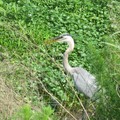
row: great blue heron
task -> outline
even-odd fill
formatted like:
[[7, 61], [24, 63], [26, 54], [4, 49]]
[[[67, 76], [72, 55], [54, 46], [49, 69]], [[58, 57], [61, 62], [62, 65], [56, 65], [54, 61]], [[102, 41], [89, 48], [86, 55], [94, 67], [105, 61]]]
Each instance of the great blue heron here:
[[68, 34], [63, 34], [57, 37], [56, 37], [49, 41], [50, 42], [67, 42], [69, 46], [65, 52], [64, 54], [63, 61], [63, 65], [66, 71], [73, 76], [74, 80], [74, 83], [76, 87], [80, 92], [84, 93], [87, 97], [92, 98], [98, 89], [97, 84], [95, 77], [86, 70], [84, 68], [80, 67], [71, 67], [68, 62], [68, 57], [69, 53], [73, 51], [74, 47], [74, 41], [70, 34], [66, 33]]

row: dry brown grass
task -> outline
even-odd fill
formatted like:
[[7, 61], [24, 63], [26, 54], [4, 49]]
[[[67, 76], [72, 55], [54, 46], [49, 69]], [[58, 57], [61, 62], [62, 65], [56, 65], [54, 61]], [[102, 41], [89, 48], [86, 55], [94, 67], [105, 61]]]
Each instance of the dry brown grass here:
[[20, 96], [16, 94], [12, 88], [5, 83], [5, 78], [1, 77], [0, 80], [1, 84], [0, 85], [0, 118], [3, 119], [3, 118], [6, 119], [12, 115], [17, 108], [18, 110], [19, 106], [20, 106], [24, 103], [23, 102], [20, 97]]
[[7, 75], [13, 72], [14, 72], [14, 70], [15, 66], [10, 64], [10, 63], [7, 59], [3, 59], [5, 60], [0, 61], [0, 120], [7, 119], [12, 116], [13, 113], [23, 104], [23, 100], [21, 99], [20, 95], [19, 95], [15, 92], [10, 84], [7, 84], [7, 80], [10, 78], [7, 78]]

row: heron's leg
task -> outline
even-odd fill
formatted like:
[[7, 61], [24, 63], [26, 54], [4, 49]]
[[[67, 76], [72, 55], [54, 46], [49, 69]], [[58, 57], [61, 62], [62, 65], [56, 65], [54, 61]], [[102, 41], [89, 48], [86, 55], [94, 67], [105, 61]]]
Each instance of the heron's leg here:
[[[82, 115], [82, 120], [87, 120], [87, 117], [85, 112], [83, 108]], [[83, 103], [85, 110], [87, 106], [87, 100], [85, 98], [84, 105]]]
[[[87, 120], [87, 116], [83, 108], [82, 115], [82, 120]], [[83, 104], [84, 106], [84, 107], [86, 110], [87, 111], [88, 102], [86, 98]]]

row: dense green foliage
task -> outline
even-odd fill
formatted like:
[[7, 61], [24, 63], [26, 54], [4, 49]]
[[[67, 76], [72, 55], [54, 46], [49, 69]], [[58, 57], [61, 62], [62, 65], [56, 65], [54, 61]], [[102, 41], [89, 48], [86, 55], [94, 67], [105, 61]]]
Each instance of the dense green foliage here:
[[52, 118], [52, 115], [53, 111], [50, 106], [47, 107], [43, 106], [42, 111], [37, 112], [31, 109], [32, 108], [28, 105], [26, 105], [22, 107], [19, 111], [15, 113], [15, 116], [14, 114], [12, 118], [9, 119], [14, 120], [18, 120], [16, 119], [23, 120], [47, 120], [51, 118], [53, 120], [56, 118]]
[[[101, 87], [102, 87], [100, 95], [97, 95], [100, 97], [99, 102], [94, 104], [96, 108], [96, 113], [91, 119], [101, 120], [112, 119], [118, 120], [120, 111], [119, 88], [120, 80], [119, 82], [120, 74], [119, 64], [120, 58], [119, 54], [120, 50], [116, 48], [111, 45], [120, 45], [118, 34], [110, 37], [111, 34], [117, 30], [111, 25], [113, 21], [111, 20], [112, 16], [110, 16], [111, 12], [116, 12], [114, 9], [110, 10], [113, 5], [117, 6], [118, 1], [113, 1], [113, 3], [110, 1], [96, 0], [56, 0], [58, 1], [52, 0], [4, 0], [4, 2], [0, 1], [0, 43], [2, 47], [0, 48], [3, 53], [6, 51], [9, 53], [9, 62], [14, 63], [21, 64], [28, 69], [25, 69], [20, 66], [16, 71], [14, 76], [9, 74], [7, 77], [11, 80], [16, 92], [22, 96], [26, 95], [25, 99], [32, 102], [32, 104], [38, 105], [41, 99], [46, 102], [52, 102], [51, 97], [47, 95], [44, 89], [42, 83], [44, 86], [52, 95], [57, 97], [57, 100], [61, 102], [65, 106], [69, 109], [76, 110], [81, 109], [81, 107], [78, 99], [75, 95], [74, 96], [75, 92], [72, 80], [69, 76], [65, 74], [62, 66], [61, 65], [62, 61], [62, 57], [61, 53], [65, 52], [66, 45], [60, 45], [57, 43], [53, 45], [45, 46], [44, 41], [50, 38], [61, 34], [62, 33], [70, 33], [75, 40], [75, 48], [74, 52], [70, 55], [69, 59], [72, 66], [82, 66], [95, 75]], [[78, 93], [79, 98], [84, 102], [84, 97], [82, 94]], [[90, 105], [90, 110], [92, 109]], [[79, 108], [77, 107], [79, 104]]]

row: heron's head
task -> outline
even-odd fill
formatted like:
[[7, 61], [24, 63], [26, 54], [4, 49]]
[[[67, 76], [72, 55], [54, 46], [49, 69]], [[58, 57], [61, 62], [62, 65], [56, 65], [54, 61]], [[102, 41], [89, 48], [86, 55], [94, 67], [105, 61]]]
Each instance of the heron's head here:
[[55, 42], [67, 42], [69, 44], [74, 44], [73, 38], [72, 38], [70, 34], [66, 33], [64, 34], [63, 34], [59, 36], [55, 37], [48, 41], [45, 42], [48, 44]]

